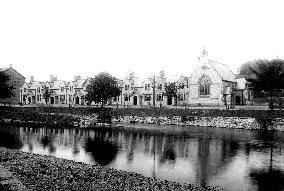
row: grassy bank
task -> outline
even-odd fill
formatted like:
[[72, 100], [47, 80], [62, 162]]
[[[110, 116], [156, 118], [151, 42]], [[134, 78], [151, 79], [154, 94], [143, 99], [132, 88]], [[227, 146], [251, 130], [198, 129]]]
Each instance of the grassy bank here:
[[[276, 118], [280, 118], [284, 116], [284, 110], [276, 110], [272, 112], [268, 110], [241, 110], [243, 109], [235, 110], [213, 109], [180, 109], [158, 108], [104, 108], [103, 111], [111, 112], [115, 117], [115, 115], [126, 116], [139, 116], [144, 117], [149, 116], [156, 117], [163, 116], [167, 117], [180, 116], [193, 116], [216, 117], [246, 117], [259, 118], [263, 117]], [[92, 108], [84, 107], [44, 107], [0, 107], [0, 115], [7, 115], [7, 113], [24, 113], [28, 115], [33, 113], [50, 114], [50, 113], [55, 115], [59, 114], [86, 115], [97, 114], [103, 110], [99, 108], [90, 107]]]
[[67, 160], [63, 159], [59, 159], [51, 156], [44, 156], [7, 149], [0, 147], [0, 165], [5, 166], [6, 169], [13, 173], [16, 178], [29, 190], [77, 190], [153, 190], [187, 190], [192, 191], [221, 190], [220, 188], [210, 187], [203, 188], [196, 185], [182, 185], [174, 182], [166, 181], [160, 181], [153, 178], [145, 177], [136, 173], [132, 173], [116, 170], [110, 168], [97, 165], [90, 165]]
[[174, 116], [181, 116], [186, 119], [191, 116], [206, 117], [250, 117], [254, 118], [259, 119], [260, 122], [275, 118], [283, 118], [284, 114], [284, 111], [278, 110], [272, 112], [267, 110], [232, 110], [210, 109], [179, 109], [157, 108], [120, 108], [116, 109], [106, 108], [103, 109], [99, 108], [73, 107], [69, 108], [65, 107], [0, 107], [0, 123], [6, 123], [7, 121], [12, 124], [27, 125], [35, 125], [39, 127], [43, 126], [64, 128], [69, 127], [73, 127], [75, 123], [79, 122], [83, 118], [86, 116], [102, 116], [102, 118], [107, 118], [111, 116], [115, 117], [120, 116], [132, 116], [145, 117], [149, 116], [156, 117], [166, 117], [171, 118]]
[[74, 122], [78, 122], [79, 120], [78, 118], [66, 113], [56, 112], [52, 113], [52, 112], [42, 110], [42, 111], [36, 108], [17, 108], [1, 107], [0, 110], [0, 123], [4, 123], [8, 120], [9, 123], [17, 125], [17, 124], [22, 125], [34, 125], [40, 127], [44, 126], [53, 127], [62, 127], [60, 126], [69, 127], [73, 127]]

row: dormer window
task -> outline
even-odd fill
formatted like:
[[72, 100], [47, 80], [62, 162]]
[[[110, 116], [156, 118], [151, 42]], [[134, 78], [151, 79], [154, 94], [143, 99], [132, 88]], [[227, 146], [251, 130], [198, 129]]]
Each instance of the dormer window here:
[[125, 85], [125, 90], [129, 90], [130, 85], [129, 87], [129, 85]]
[[179, 83], [179, 88], [182, 89], [184, 89], [184, 84], [182, 82], [180, 85]]
[[148, 90], [150, 90], [150, 84], [145, 84], [145, 88], [146, 92]]

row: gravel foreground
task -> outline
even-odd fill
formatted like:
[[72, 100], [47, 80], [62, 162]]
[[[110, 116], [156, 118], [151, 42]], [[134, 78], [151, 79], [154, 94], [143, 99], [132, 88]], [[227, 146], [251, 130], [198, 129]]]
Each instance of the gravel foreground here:
[[[209, 187], [203, 188], [196, 185], [189, 185], [191, 184], [182, 185], [178, 183], [164, 180], [165, 181], [158, 180], [153, 178], [145, 177], [136, 173], [130, 173], [96, 165], [91, 165], [53, 157], [51, 156], [44, 156], [3, 148], [0, 147], [0, 168], [4, 175], [0, 177], [0, 190], [39, 190], [43, 191], [48, 190], [123, 190], [179, 190], [202, 191], [206, 191], [225, 190], [217, 187]], [[6, 180], [3, 180], [7, 174], [12, 174], [12, 183], [17, 181], [17, 186], [4, 184]], [[7, 170], [6, 174], [2, 169]]]

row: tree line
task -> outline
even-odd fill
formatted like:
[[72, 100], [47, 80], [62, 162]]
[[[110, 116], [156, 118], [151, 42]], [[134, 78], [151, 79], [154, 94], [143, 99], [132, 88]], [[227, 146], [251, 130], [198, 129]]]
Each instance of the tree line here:
[[274, 59], [270, 60], [264, 59], [258, 59], [260, 60], [251, 61], [246, 63], [241, 66], [239, 74], [245, 76], [249, 89], [256, 93], [262, 94], [268, 97], [270, 97], [269, 105], [271, 110], [273, 110], [274, 106], [273, 101], [273, 97], [278, 96], [280, 97], [284, 89], [284, 60], [280, 59]]

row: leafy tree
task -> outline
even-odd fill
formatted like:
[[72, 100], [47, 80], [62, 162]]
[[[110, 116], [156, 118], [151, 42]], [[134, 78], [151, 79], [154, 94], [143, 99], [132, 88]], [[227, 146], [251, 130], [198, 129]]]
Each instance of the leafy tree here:
[[47, 106], [47, 103], [49, 99], [50, 98], [52, 93], [50, 89], [48, 87], [44, 87], [43, 96], [43, 97], [45, 100]]
[[284, 60], [279, 59], [275, 59], [270, 61], [264, 60], [260, 60], [256, 61], [257, 66], [254, 68], [250, 67], [250, 69], [253, 75], [252, 77], [247, 79], [249, 83], [249, 87], [254, 91], [259, 92], [263, 92], [261, 91], [267, 92], [270, 98], [270, 107], [272, 111], [273, 109], [273, 97], [276, 91], [278, 91], [282, 89], [284, 89]]
[[12, 91], [13, 87], [9, 85], [8, 86], [9, 76], [3, 72], [0, 72], [0, 97], [1, 99], [8, 98], [11, 96], [15, 95], [14, 94]]
[[105, 100], [106, 102], [109, 98], [119, 96], [121, 92], [119, 87], [118, 86], [117, 79], [106, 72], [102, 72], [98, 74], [93, 78], [91, 78], [89, 83], [86, 88], [87, 93], [86, 98], [90, 103], [93, 101], [96, 103], [102, 103], [101, 107], [103, 107]]
[[239, 74], [242, 75], [249, 77], [250, 77], [254, 74], [253, 73], [250, 68], [255, 69], [258, 67], [258, 62], [268, 62], [268, 60], [262, 60], [258, 59], [260, 60], [249, 61], [241, 65], [240, 69], [239, 70]]
[[165, 95], [169, 98], [167, 99], [171, 99], [173, 96], [176, 100], [177, 96], [177, 87], [175, 83], [173, 82], [172, 83], [166, 84], [165, 85]]

